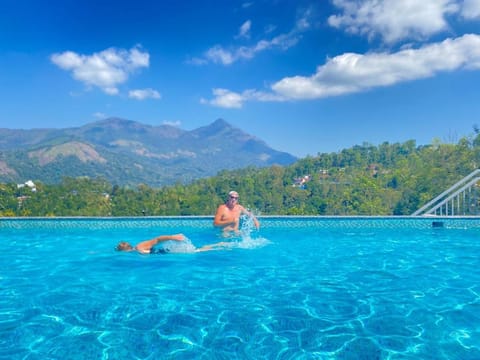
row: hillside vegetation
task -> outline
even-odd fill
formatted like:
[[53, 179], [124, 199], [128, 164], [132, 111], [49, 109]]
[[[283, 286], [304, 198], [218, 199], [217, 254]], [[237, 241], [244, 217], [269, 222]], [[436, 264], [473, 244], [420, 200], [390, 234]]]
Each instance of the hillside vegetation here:
[[241, 203], [260, 215], [409, 215], [431, 199], [477, 168], [480, 162], [480, 138], [477, 134], [473, 139], [463, 138], [456, 144], [446, 144], [436, 141], [431, 145], [417, 147], [414, 140], [395, 144], [384, 143], [378, 146], [363, 144], [335, 153], [327, 153], [302, 159], [289, 166], [273, 166], [265, 168], [252, 167], [231, 171], [222, 171], [215, 176], [195, 181], [189, 184], [178, 184], [156, 188], [141, 184], [135, 188], [119, 186], [101, 178], [64, 178], [58, 185], [49, 185], [33, 180], [35, 188], [10, 183], [0, 184], [0, 216], [125, 216], [202, 215], [213, 215], [217, 206], [223, 201], [229, 190], [234, 189], [239, 192]]

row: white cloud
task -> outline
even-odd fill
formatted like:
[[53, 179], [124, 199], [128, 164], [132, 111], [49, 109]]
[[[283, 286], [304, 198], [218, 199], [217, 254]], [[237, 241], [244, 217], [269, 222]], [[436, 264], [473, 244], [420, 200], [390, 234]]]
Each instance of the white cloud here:
[[[230, 91], [226, 89], [217, 88], [212, 90], [213, 94], [215, 98], [207, 103], [218, 107], [229, 108], [241, 108], [244, 100], [241, 94]], [[206, 102], [203, 99], [202, 102]]]
[[53, 54], [50, 58], [54, 64], [67, 71], [71, 71], [73, 78], [83, 83], [87, 86], [93, 86], [98, 87], [106, 93], [110, 95], [116, 95], [119, 91], [117, 86], [127, 81], [130, 74], [140, 68], [149, 66], [149, 53], [140, 51], [137, 46], [129, 50], [110, 48], [100, 52], [89, 55], [84, 55], [69, 51]]
[[295, 31], [287, 34], [282, 34], [269, 40], [260, 40], [253, 46], [243, 46], [228, 50], [218, 45], [211, 48], [204, 54], [204, 63], [209, 62], [225, 65], [229, 65], [241, 59], [251, 59], [258, 53], [269, 49], [278, 48], [282, 50], [286, 50], [295, 45], [299, 40], [299, 36]]
[[381, 37], [385, 43], [394, 43], [405, 39], [422, 40], [449, 28], [445, 16], [459, 12], [458, 0], [380, 0], [333, 0], [334, 5], [342, 10], [343, 14], [330, 16], [328, 22], [331, 26], [342, 29], [350, 33], [364, 35], [370, 38]]
[[232, 63], [238, 59], [239, 57], [238, 55], [234, 54], [229, 51], [224, 49], [218, 45], [209, 49], [205, 54], [204, 60], [205, 63], [209, 61], [213, 62], [214, 63], [220, 63], [226, 65], [228, 65]]
[[272, 24], [269, 24], [265, 26], [264, 31], [267, 34], [273, 33], [276, 29], [277, 28], [276, 26]]
[[392, 53], [383, 52], [362, 54], [346, 53], [328, 60], [326, 64], [318, 67], [316, 73], [309, 77], [301, 76], [287, 77], [273, 84], [270, 92], [262, 92], [250, 89], [239, 93], [233, 92], [227, 89], [214, 89], [213, 94], [215, 99], [202, 101], [215, 106], [230, 108], [239, 108], [247, 101], [282, 101], [316, 99], [365, 91], [378, 87], [392, 86], [398, 83], [431, 77], [441, 72], [465, 69], [480, 70], [480, 35], [468, 34], [461, 37], [423, 46], [417, 49], [407, 49]]
[[[216, 45], [207, 50], [201, 58], [195, 58], [189, 61], [191, 63], [197, 65], [203, 65], [210, 62], [216, 64], [229, 65], [242, 59], [251, 59], [258, 53], [271, 49], [277, 48], [282, 50], [286, 50], [298, 43], [301, 33], [309, 29], [310, 25], [309, 18], [312, 14], [307, 10], [296, 22], [295, 26], [290, 32], [276, 36], [270, 39], [264, 39], [251, 46], [232, 47], [227, 49], [219, 45]], [[251, 24], [247, 21], [242, 27], [250, 28]], [[242, 28], [239, 32], [242, 33]]]
[[431, 77], [440, 72], [451, 71], [461, 69], [480, 69], [480, 35], [469, 34], [455, 39], [447, 39], [442, 42], [426, 45], [418, 49], [408, 49], [393, 53], [369, 53], [365, 55], [349, 53], [338, 56], [330, 60], [324, 66], [319, 66], [316, 73], [310, 77], [297, 76], [285, 78], [271, 86], [274, 92], [292, 99], [312, 99], [363, 91], [374, 87], [389, 86], [402, 82]]
[[166, 125], [172, 126], [175, 127], [180, 127], [181, 125], [181, 121], [163, 121], [163, 124]]
[[480, 0], [464, 0], [463, 5], [461, 10], [461, 14], [464, 18], [469, 19], [480, 19]]
[[139, 100], [143, 100], [149, 98], [155, 99], [159, 99], [161, 98], [161, 94], [157, 91], [153, 89], [149, 88], [145, 89], [130, 90], [128, 95], [131, 99], [132, 98]]
[[201, 99], [201, 103], [223, 108], [227, 108], [238, 109], [243, 107], [244, 102], [251, 101], [271, 102], [276, 101], [284, 101], [289, 100], [282, 95], [269, 92], [263, 92], [252, 89], [245, 90], [241, 93], [234, 92], [227, 89], [216, 88], [212, 90], [214, 96], [213, 100]]
[[98, 119], [106, 119], [108, 116], [106, 114], [99, 112], [97, 112], [93, 114], [94, 117]]
[[250, 20], [246, 20], [241, 26], [238, 33], [237, 37], [242, 38], [249, 38], [250, 36], [251, 22]]

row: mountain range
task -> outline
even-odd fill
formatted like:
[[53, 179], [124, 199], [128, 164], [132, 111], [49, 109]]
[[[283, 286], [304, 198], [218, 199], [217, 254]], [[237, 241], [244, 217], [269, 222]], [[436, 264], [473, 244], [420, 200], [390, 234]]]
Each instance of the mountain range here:
[[0, 182], [13, 182], [22, 183], [28, 180], [37, 180], [48, 184], [60, 182], [63, 177], [102, 177], [112, 183], [125, 186], [143, 184], [154, 187], [178, 183], [187, 183], [199, 178], [213, 176], [221, 170], [231, 170], [250, 166], [263, 167], [275, 164], [287, 165], [297, 161], [296, 157], [288, 153], [272, 149], [263, 141], [231, 125], [223, 119], [218, 119], [209, 125], [188, 131], [170, 125], [150, 126], [135, 121], [116, 118], [109, 118], [79, 127], [58, 129], [10, 129], [0, 128]]

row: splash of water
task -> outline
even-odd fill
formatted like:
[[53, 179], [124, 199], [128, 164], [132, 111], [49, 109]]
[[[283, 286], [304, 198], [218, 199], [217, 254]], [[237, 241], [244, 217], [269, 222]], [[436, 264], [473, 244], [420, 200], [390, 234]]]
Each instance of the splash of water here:
[[176, 241], [168, 241], [162, 244], [163, 250], [164, 248], [166, 252], [173, 253], [191, 253], [195, 252], [196, 248], [188, 237], [185, 237], [185, 240], [180, 242]]
[[255, 224], [252, 217], [247, 215], [242, 215], [240, 219], [241, 221], [240, 233], [240, 237], [236, 243], [237, 247], [242, 248], [246, 248], [250, 249], [262, 247], [267, 245], [271, 242], [267, 239], [262, 237], [258, 237], [252, 238], [252, 233], [257, 231]]
[[242, 238], [245, 237], [250, 237], [251, 233], [256, 230], [255, 224], [252, 217], [244, 214], [240, 216], [240, 233]]
[[[223, 248], [228, 249], [236, 248], [253, 249], [263, 247], [271, 243], [269, 240], [263, 237], [252, 237], [252, 233], [257, 232], [257, 230], [253, 218], [247, 215], [242, 215], [240, 219], [240, 231], [239, 235], [233, 237], [222, 245]], [[174, 241], [168, 241], [162, 244], [163, 249], [169, 253], [192, 253], [196, 252], [197, 248], [187, 236], [183, 242]]]

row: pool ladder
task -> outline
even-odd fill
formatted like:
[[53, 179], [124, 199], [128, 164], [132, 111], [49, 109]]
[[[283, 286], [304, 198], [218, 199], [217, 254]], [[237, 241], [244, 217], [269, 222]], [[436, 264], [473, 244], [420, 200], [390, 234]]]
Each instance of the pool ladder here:
[[473, 216], [478, 215], [478, 201], [479, 197], [477, 184], [480, 180], [480, 169], [477, 169], [468, 175], [448, 189], [414, 212], [411, 216]]

